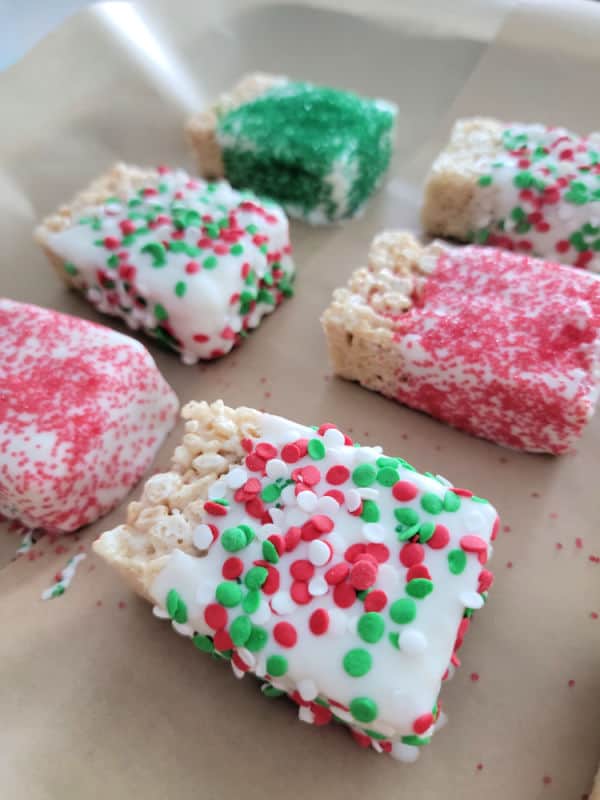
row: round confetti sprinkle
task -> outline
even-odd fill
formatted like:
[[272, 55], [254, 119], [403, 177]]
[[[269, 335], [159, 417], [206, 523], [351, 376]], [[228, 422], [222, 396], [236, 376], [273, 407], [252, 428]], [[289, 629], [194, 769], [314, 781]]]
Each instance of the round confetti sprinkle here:
[[364, 602], [364, 607], [367, 612], [378, 612], [384, 609], [387, 603], [387, 597], [384, 591], [376, 589], [368, 593], [368, 594]]
[[308, 587], [308, 583], [304, 581], [299, 581], [297, 580], [292, 583], [290, 590], [290, 594], [295, 603], [299, 605], [305, 605], [309, 603], [312, 598]]
[[425, 564], [416, 564], [409, 569], [407, 573], [406, 578], [407, 584], [417, 578], [425, 578], [431, 581], [431, 576], [429, 571]]
[[293, 578], [300, 581], [308, 581], [313, 575], [315, 571], [314, 565], [309, 560], [303, 559], [298, 559], [290, 564], [290, 572]]
[[319, 540], [315, 540], [310, 542], [308, 549], [308, 556], [311, 563], [316, 566], [324, 566], [331, 558], [332, 554], [332, 550], [326, 542]]
[[312, 613], [309, 619], [309, 630], [315, 635], [322, 635], [326, 633], [329, 627], [329, 615], [326, 609], [319, 608]]
[[216, 649], [222, 652], [231, 650], [233, 646], [231, 639], [228, 632], [224, 630], [220, 630], [215, 633], [214, 640], [214, 644]]
[[399, 481], [392, 487], [392, 493], [395, 499], [401, 502], [407, 502], [415, 498], [418, 493], [418, 488], [412, 483], [408, 481]]
[[233, 644], [237, 646], [241, 646], [245, 644], [251, 635], [252, 629], [252, 624], [248, 616], [240, 616], [235, 618], [231, 624], [229, 632]]
[[401, 523], [405, 525], [411, 526], [416, 524], [419, 520], [418, 513], [414, 509], [410, 508], [398, 508], [400, 509], [395, 509], [394, 513], [397, 520]]
[[245, 585], [250, 589], [257, 589], [261, 588], [267, 579], [268, 575], [268, 572], [266, 568], [261, 566], [255, 566], [249, 569], [244, 579]]
[[401, 598], [392, 603], [390, 610], [390, 616], [395, 623], [402, 624], [406, 624], [411, 622], [415, 619], [417, 612], [416, 602], [410, 598]]
[[358, 722], [369, 723], [375, 720], [378, 714], [378, 709], [375, 701], [367, 697], [356, 697], [350, 703], [350, 711], [352, 715]]
[[319, 439], [311, 439], [308, 443], [307, 448], [308, 454], [312, 459], [316, 460], [320, 460], [324, 458], [326, 454], [326, 449], [324, 443]]
[[421, 735], [425, 733], [433, 724], [434, 720], [433, 714], [429, 712], [418, 717], [413, 723], [413, 730], [417, 735]]
[[369, 588], [375, 583], [377, 576], [377, 567], [365, 558], [360, 558], [352, 564], [350, 572], [350, 581], [353, 587], [358, 590], [364, 590]]
[[360, 487], [367, 487], [372, 485], [376, 481], [377, 470], [370, 464], [361, 464], [360, 466], [356, 467], [352, 473], [352, 479], [355, 484]]
[[365, 552], [367, 556], [372, 557], [379, 563], [384, 563], [389, 560], [390, 556], [389, 548], [383, 543], [371, 542], [366, 545]]
[[387, 487], [391, 487], [395, 485], [399, 480], [399, 475], [396, 469], [389, 467], [383, 467], [377, 471], [376, 477], [376, 481], [383, 486]]
[[447, 546], [450, 540], [450, 534], [448, 528], [440, 524], [436, 524], [432, 536], [427, 541], [428, 546], [434, 549], [442, 549]]
[[339, 584], [346, 579], [350, 571], [350, 566], [346, 563], [340, 563], [333, 566], [326, 572], [325, 577], [326, 582], [331, 585]]
[[242, 607], [244, 611], [248, 614], [254, 614], [258, 609], [260, 605], [261, 598], [260, 593], [257, 589], [250, 589], [247, 593], [242, 602]]
[[383, 637], [385, 629], [385, 624], [383, 618], [379, 613], [373, 612], [369, 612], [362, 615], [358, 621], [357, 630], [360, 637], [365, 641], [369, 643], [376, 643]]
[[251, 633], [244, 646], [251, 652], [257, 652], [264, 648], [268, 640], [268, 633], [266, 629], [260, 626], [252, 625]]
[[361, 648], [357, 648], [351, 650], [346, 653], [343, 659], [343, 666], [346, 673], [352, 677], [361, 677], [368, 673], [372, 665], [372, 658], [369, 652]]
[[215, 603], [207, 605], [204, 611], [204, 618], [208, 626], [215, 630], [223, 629], [227, 625], [228, 617], [226, 609]]
[[236, 552], [246, 547], [247, 543], [246, 535], [242, 529], [238, 527], [233, 527], [225, 530], [221, 536], [221, 544], [224, 549], [229, 552]]
[[287, 660], [284, 656], [278, 655], [272, 655], [268, 657], [266, 664], [267, 673], [273, 677], [281, 677], [287, 672], [288, 666]]
[[352, 606], [356, 599], [356, 592], [352, 585], [345, 583], [340, 583], [335, 586], [333, 593], [334, 604], [341, 608], [348, 608]]
[[447, 556], [449, 569], [452, 574], [457, 575], [461, 574], [467, 566], [467, 558], [466, 553], [462, 550], [455, 549], [450, 551]]
[[378, 506], [372, 499], [364, 499], [362, 511], [360, 515], [363, 520], [367, 523], [377, 523], [380, 518], [380, 511]]
[[273, 635], [276, 642], [283, 647], [290, 648], [296, 644], [297, 640], [297, 633], [295, 628], [291, 623], [285, 622], [278, 622], [273, 629]]
[[230, 557], [224, 562], [222, 568], [222, 576], [228, 580], [234, 580], [240, 576], [244, 569], [244, 565], [241, 559], [237, 557]]
[[210, 653], [214, 652], [214, 646], [213, 642], [210, 637], [204, 635], [196, 634], [193, 638], [193, 643], [195, 647], [203, 652]]
[[422, 599], [428, 595], [433, 591], [433, 584], [431, 580], [424, 578], [417, 578], [410, 581], [406, 586], [406, 592], [412, 597]]
[[436, 495], [432, 493], [425, 493], [421, 498], [420, 502], [423, 509], [429, 513], [435, 515], [439, 514], [443, 509], [443, 501]]
[[224, 581], [219, 584], [216, 589], [216, 597], [219, 603], [226, 607], [233, 607], [239, 604], [242, 598], [242, 591], [239, 585], [232, 581]]
[[400, 561], [405, 567], [409, 568], [422, 562], [425, 557], [425, 551], [422, 545], [415, 543], [407, 543], [402, 548], [399, 555]]

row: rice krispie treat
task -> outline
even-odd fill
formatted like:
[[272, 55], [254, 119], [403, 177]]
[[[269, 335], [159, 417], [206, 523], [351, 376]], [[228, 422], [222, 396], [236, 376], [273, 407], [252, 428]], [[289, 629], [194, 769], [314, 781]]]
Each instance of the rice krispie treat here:
[[45, 220], [36, 230], [36, 236], [61, 277], [71, 286], [80, 291], [101, 311], [121, 318], [133, 329], [141, 328], [178, 352], [186, 365], [222, 355], [230, 351], [267, 314], [273, 311], [283, 298], [291, 295], [294, 273], [286, 216], [276, 204], [257, 200], [251, 193], [234, 191], [226, 182], [209, 183], [189, 176], [183, 170], [147, 169], [118, 164], [72, 201]]
[[500, 521], [489, 502], [430, 473], [421, 474], [403, 459], [384, 455], [380, 447], [360, 447], [329, 423], [314, 428], [247, 408], [229, 409], [220, 402], [187, 404], [182, 413], [187, 422], [182, 445], [175, 450], [172, 471], [150, 478], [139, 501], [130, 505], [126, 523], [103, 534], [93, 547], [153, 604], [156, 616], [171, 619], [174, 630], [190, 639], [198, 650], [229, 660], [237, 678], [253, 672], [262, 682], [262, 692], [269, 696], [287, 694], [299, 705], [299, 719], [319, 726], [334, 720], [348, 725], [359, 744], [410, 762], [440, 724], [440, 685], [460, 663], [456, 653], [469, 627], [473, 611], [483, 606], [493, 577], [485, 567]]
[[384, 232], [373, 240], [367, 267], [355, 271], [346, 288], [337, 289], [322, 319], [334, 368], [338, 375], [353, 380], [470, 433], [516, 449], [559, 454], [569, 450], [594, 412], [600, 385], [600, 281], [595, 275], [510, 252], [475, 246], [454, 248], [437, 241], [425, 248], [408, 233]]
[[187, 136], [196, 154], [201, 174], [213, 178], [225, 176], [235, 186], [252, 189], [261, 196], [269, 196], [280, 202], [289, 215], [317, 224], [358, 215], [383, 178], [391, 157], [397, 107], [386, 100], [362, 98], [353, 93], [258, 73], [246, 76], [228, 93], [223, 94], [211, 108], [192, 117], [186, 128]]
[[91, 522], [118, 504], [149, 466], [168, 431], [173, 427], [178, 406], [177, 398], [158, 370], [147, 350], [137, 341], [99, 325], [35, 306], [0, 298], [0, 328], [3, 342], [0, 355], [0, 515], [19, 520], [27, 527], [69, 532]]
[[583, 137], [562, 128], [548, 128], [539, 124], [507, 124], [491, 119], [476, 118], [456, 121], [450, 141], [434, 163], [426, 183], [422, 220], [427, 233], [505, 248], [600, 272], [600, 132]]

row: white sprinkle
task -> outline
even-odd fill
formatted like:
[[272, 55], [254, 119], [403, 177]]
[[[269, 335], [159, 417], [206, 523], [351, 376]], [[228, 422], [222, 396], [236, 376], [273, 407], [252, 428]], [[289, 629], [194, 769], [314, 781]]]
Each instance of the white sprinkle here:
[[331, 558], [331, 552], [329, 546], [323, 540], [316, 539], [311, 541], [308, 547], [308, 559], [316, 566], [324, 566]]
[[213, 600], [215, 595], [215, 589], [214, 585], [204, 583], [199, 586], [196, 593], [196, 602], [200, 604], [205, 604]]
[[329, 516], [333, 516], [339, 512], [340, 507], [336, 500], [332, 497], [328, 496], [321, 496], [318, 500], [315, 510], [319, 513], [325, 514]]
[[209, 487], [208, 492], [208, 498], [212, 500], [220, 499], [224, 497], [227, 491], [227, 483], [223, 480], [219, 480], [214, 483]]
[[314, 492], [305, 490], [300, 492], [297, 496], [297, 503], [300, 508], [305, 512], [310, 513], [314, 511], [316, 507], [318, 499]]
[[344, 446], [345, 442], [345, 438], [342, 432], [334, 428], [326, 430], [323, 436], [323, 440], [327, 448], [332, 448]]
[[272, 459], [267, 463], [266, 472], [268, 477], [274, 480], [281, 478], [287, 478], [289, 473], [288, 467], [284, 461], [279, 459]]
[[306, 706], [299, 706], [298, 715], [299, 720], [309, 724], [313, 724], [314, 720], [314, 715], [310, 708]]
[[264, 523], [257, 532], [257, 537], [262, 541], [263, 541], [273, 534], [281, 534], [281, 526], [276, 525], [272, 523]]
[[327, 583], [322, 576], [315, 576], [309, 581], [308, 586], [308, 590], [312, 596], [322, 596], [327, 594], [329, 588]]
[[318, 695], [318, 688], [314, 681], [310, 679], [302, 679], [297, 682], [297, 690], [304, 701], [313, 701]]
[[359, 488], [358, 492], [361, 498], [363, 499], [376, 500], [379, 496], [379, 490], [374, 488], [362, 487], [364, 488]]
[[445, 726], [448, 720], [448, 718], [444, 711], [440, 711], [438, 718], [434, 724], [434, 733]]
[[350, 489], [345, 493], [346, 508], [351, 512], [357, 510], [360, 506], [362, 501], [360, 495], [356, 489]]
[[224, 479], [228, 486], [233, 489], [237, 489], [242, 487], [248, 479], [248, 473], [243, 467], [234, 467], [225, 477]]
[[481, 595], [476, 592], [472, 592], [466, 591], [461, 593], [459, 597], [460, 602], [467, 608], [480, 609], [484, 605], [484, 601]]
[[414, 656], [422, 654], [427, 649], [427, 641], [425, 636], [419, 631], [412, 629], [405, 629], [400, 636], [399, 643], [401, 651], [410, 656]]
[[157, 605], [154, 605], [152, 611], [154, 616], [160, 619], [168, 619], [170, 615], [166, 610]]
[[213, 542], [213, 535], [211, 530], [207, 524], [202, 523], [196, 527], [192, 535], [192, 540], [195, 547], [200, 550], [207, 550]]
[[372, 739], [371, 742], [371, 746], [375, 752], [379, 753], [383, 752], [383, 748], [382, 747], [376, 739]]
[[255, 666], [256, 660], [255, 656], [246, 648], [240, 646], [237, 650], [237, 654], [240, 659], [251, 669]]
[[241, 679], [244, 677], [245, 673], [244, 671], [240, 669], [235, 665], [233, 661], [230, 662], [233, 673], [234, 674], [236, 678]]
[[419, 747], [396, 742], [392, 744], [391, 752], [391, 756], [395, 759], [403, 763], [413, 763], [418, 759], [420, 754]]
[[294, 485], [290, 484], [284, 488], [281, 494], [281, 498], [285, 505], [289, 507], [296, 504], [296, 498], [295, 489]]
[[266, 602], [261, 602], [261, 604], [257, 610], [251, 616], [252, 621], [258, 624], [261, 624], [266, 622], [271, 618], [272, 614], [271, 610]]
[[179, 623], [172, 619], [172, 627], [178, 634], [189, 637], [193, 637], [194, 630], [192, 626], [187, 623]]
[[335, 711], [336, 717], [338, 717], [344, 721], [349, 723], [355, 726], [356, 722], [351, 713], [344, 710], [336, 707]]
[[296, 609], [296, 604], [288, 592], [280, 591], [273, 596], [271, 600], [271, 606], [274, 612], [279, 615], [285, 615], [293, 613]]
[[385, 530], [383, 526], [377, 523], [367, 523], [363, 525], [362, 531], [364, 536], [368, 541], [378, 543], [383, 542], [385, 538]]

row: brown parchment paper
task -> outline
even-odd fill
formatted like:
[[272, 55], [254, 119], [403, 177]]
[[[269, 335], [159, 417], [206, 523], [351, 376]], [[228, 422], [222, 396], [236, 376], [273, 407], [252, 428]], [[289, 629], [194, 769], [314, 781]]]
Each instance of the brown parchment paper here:
[[[600, 418], [591, 423], [575, 454], [557, 459], [515, 453], [469, 437], [330, 375], [318, 319], [332, 292], [365, 257], [370, 238], [385, 225], [417, 230], [421, 185], [426, 170], [457, 115], [475, 113], [564, 124], [581, 131], [598, 127], [597, 78], [600, 67], [600, 6], [574, 0], [558, 3], [446, 2], [349, 2], [350, 13], [337, 12], [334, 0], [311, 7], [280, 3], [161, 2], [139, 5], [114, 4], [78, 14], [0, 78], [0, 292], [119, 327], [62, 287], [30, 238], [35, 222], [115, 160], [192, 166], [181, 132], [184, 116], [250, 69], [272, 70], [391, 98], [400, 106], [398, 149], [387, 183], [360, 220], [326, 230], [292, 226], [298, 275], [297, 296], [266, 320], [238, 351], [211, 365], [185, 368], [173, 355], [144, 340], [181, 399], [215, 399], [267, 409], [307, 423], [333, 420], [362, 442], [373, 443], [492, 499], [504, 521], [491, 564], [497, 579], [486, 608], [477, 616], [461, 655], [463, 666], [441, 694], [450, 722], [410, 767], [358, 749], [344, 730], [299, 724], [292, 703], [264, 700], [252, 678], [236, 681], [228, 667], [204, 656], [157, 619], [89, 552], [92, 539], [122, 519], [125, 505], [76, 536], [38, 542], [30, 554], [14, 559], [19, 537], [0, 525], [0, 793], [3, 800], [247, 798], [459, 798], [580, 800], [589, 789], [600, 755], [600, 564], [600, 503], [598, 485]], [[44, 603], [39, 596], [79, 547], [87, 553], [67, 594]], [[162, 449], [155, 466], [165, 468], [181, 430], [179, 425]]]

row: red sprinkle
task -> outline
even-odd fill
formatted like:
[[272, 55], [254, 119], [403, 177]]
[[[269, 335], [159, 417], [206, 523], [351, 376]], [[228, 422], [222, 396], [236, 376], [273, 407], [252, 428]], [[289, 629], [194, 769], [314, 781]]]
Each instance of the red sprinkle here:
[[227, 513], [227, 507], [218, 503], [211, 501], [206, 501], [204, 504], [204, 510], [209, 514], [215, 516], [225, 516]]
[[212, 603], [207, 605], [204, 612], [204, 618], [208, 626], [216, 630], [224, 628], [227, 624], [228, 616], [226, 609], [222, 606], [216, 603]]
[[434, 720], [433, 714], [429, 712], [422, 715], [416, 719], [413, 723], [413, 730], [416, 734], [421, 735], [425, 733], [431, 726], [433, 724]]
[[290, 592], [292, 599], [299, 605], [305, 605], [311, 601], [312, 597], [308, 589], [308, 584], [302, 580], [296, 580], [291, 584]]
[[407, 543], [401, 548], [399, 555], [400, 561], [405, 567], [409, 568], [421, 563], [425, 557], [425, 551], [423, 546], [417, 543]]
[[334, 585], [339, 584], [346, 579], [350, 571], [350, 568], [347, 563], [341, 562], [331, 567], [325, 574], [325, 580], [330, 585]]
[[341, 608], [348, 608], [352, 606], [356, 599], [356, 592], [352, 585], [348, 583], [338, 583], [333, 592], [333, 597], [335, 604]]
[[405, 502], [414, 499], [418, 493], [418, 488], [412, 483], [408, 481], [397, 481], [392, 488], [392, 494], [398, 501]]
[[289, 528], [284, 537], [286, 551], [291, 552], [295, 549], [299, 542], [301, 538], [301, 528], [294, 526]]
[[227, 558], [222, 567], [222, 573], [223, 577], [229, 580], [234, 580], [242, 574], [244, 570], [244, 566], [243, 561], [239, 558], [234, 556], [234, 557]]
[[390, 552], [388, 548], [385, 544], [381, 543], [370, 543], [366, 545], [366, 554], [374, 558], [379, 563], [385, 563], [390, 557]]
[[257, 453], [251, 453], [246, 457], [245, 462], [246, 466], [250, 471], [263, 472], [265, 468], [266, 464], [265, 460], [260, 457]]
[[328, 470], [326, 474], [326, 481], [333, 485], [340, 485], [347, 481], [350, 477], [350, 472], [344, 465], [335, 465]]
[[487, 545], [485, 541], [476, 535], [465, 535], [460, 540], [460, 545], [463, 550], [467, 552], [480, 553], [487, 553]]
[[322, 635], [327, 632], [329, 625], [329, 614], [326, 609], [319, 608], [312, 613], [309, 619], [309, 630], [315, 635]]
[[406, 578], [407, 583], [414, 579], [423, 578], [431, 580], [431, 576], [427, 567], [423, 564], [417, 564], [409, 569], [407, 573]]
[[308, 559], [298, 559], [291, 564], [290, 568], [290, 572], [293, 578], [299, 581], [308, 581], [313, 577], [315, 569], [314, 565]]
[[376, 589], [370, 592], [365, 599], [364, 604], [365, 611], [371, 611], [380, 612], [387, 605], [388, 599], [384, 591]]
[[229, 634], [226, 630], [222, 629], [216, 632], [213, 640], [215, 648], [220, 651], [225, 651], [233, 648], [233, 643]]
[[257, 445], [255, 452], [263, 459], [267, 461], [276, 457], [277, 455], [277, 449], [272, 445], [268, 443], [262, 442]]
[[344, 555], [345, 560], [352, 564], [357, 558], [366, 552], [366, 545], [359, 542], [348, 547], [345, 552]]
[[352, 566], [350, 572], [350, 581], [353, 587], [359, 591], [365, 590], [371, 587], [375, 582], [377, 578], [377, 566], [373, 565], [370, 561], [361, 556]]
[[430, 539], [427, 541], [427, 545], [433, 549], [442, 549], [447, 546], [450, 540], [450, 536], [448, 528], [440, 523], [435, 526], [434, 532]]
[[283, 647], [290, 648], [296, 644], [297, 640], [297, 634], [296, 630], [292, 624], [288, 622], [278, 622], [273, 629], [273, 635], [278, 644], [279, 644]]
[[325, 515], [316, 514], [311, 519], [312, 523], [319, 533], [324, 534], [328, 533], [333, 530], [334, 524], [333, 520], [329, 517]]
[[325, 496], [332, 497], [341, 507], [344, 503], [345, 499], [344, 495], [341, 491], [333, 489], [334, 490], [329, 490], [325, 492]]

